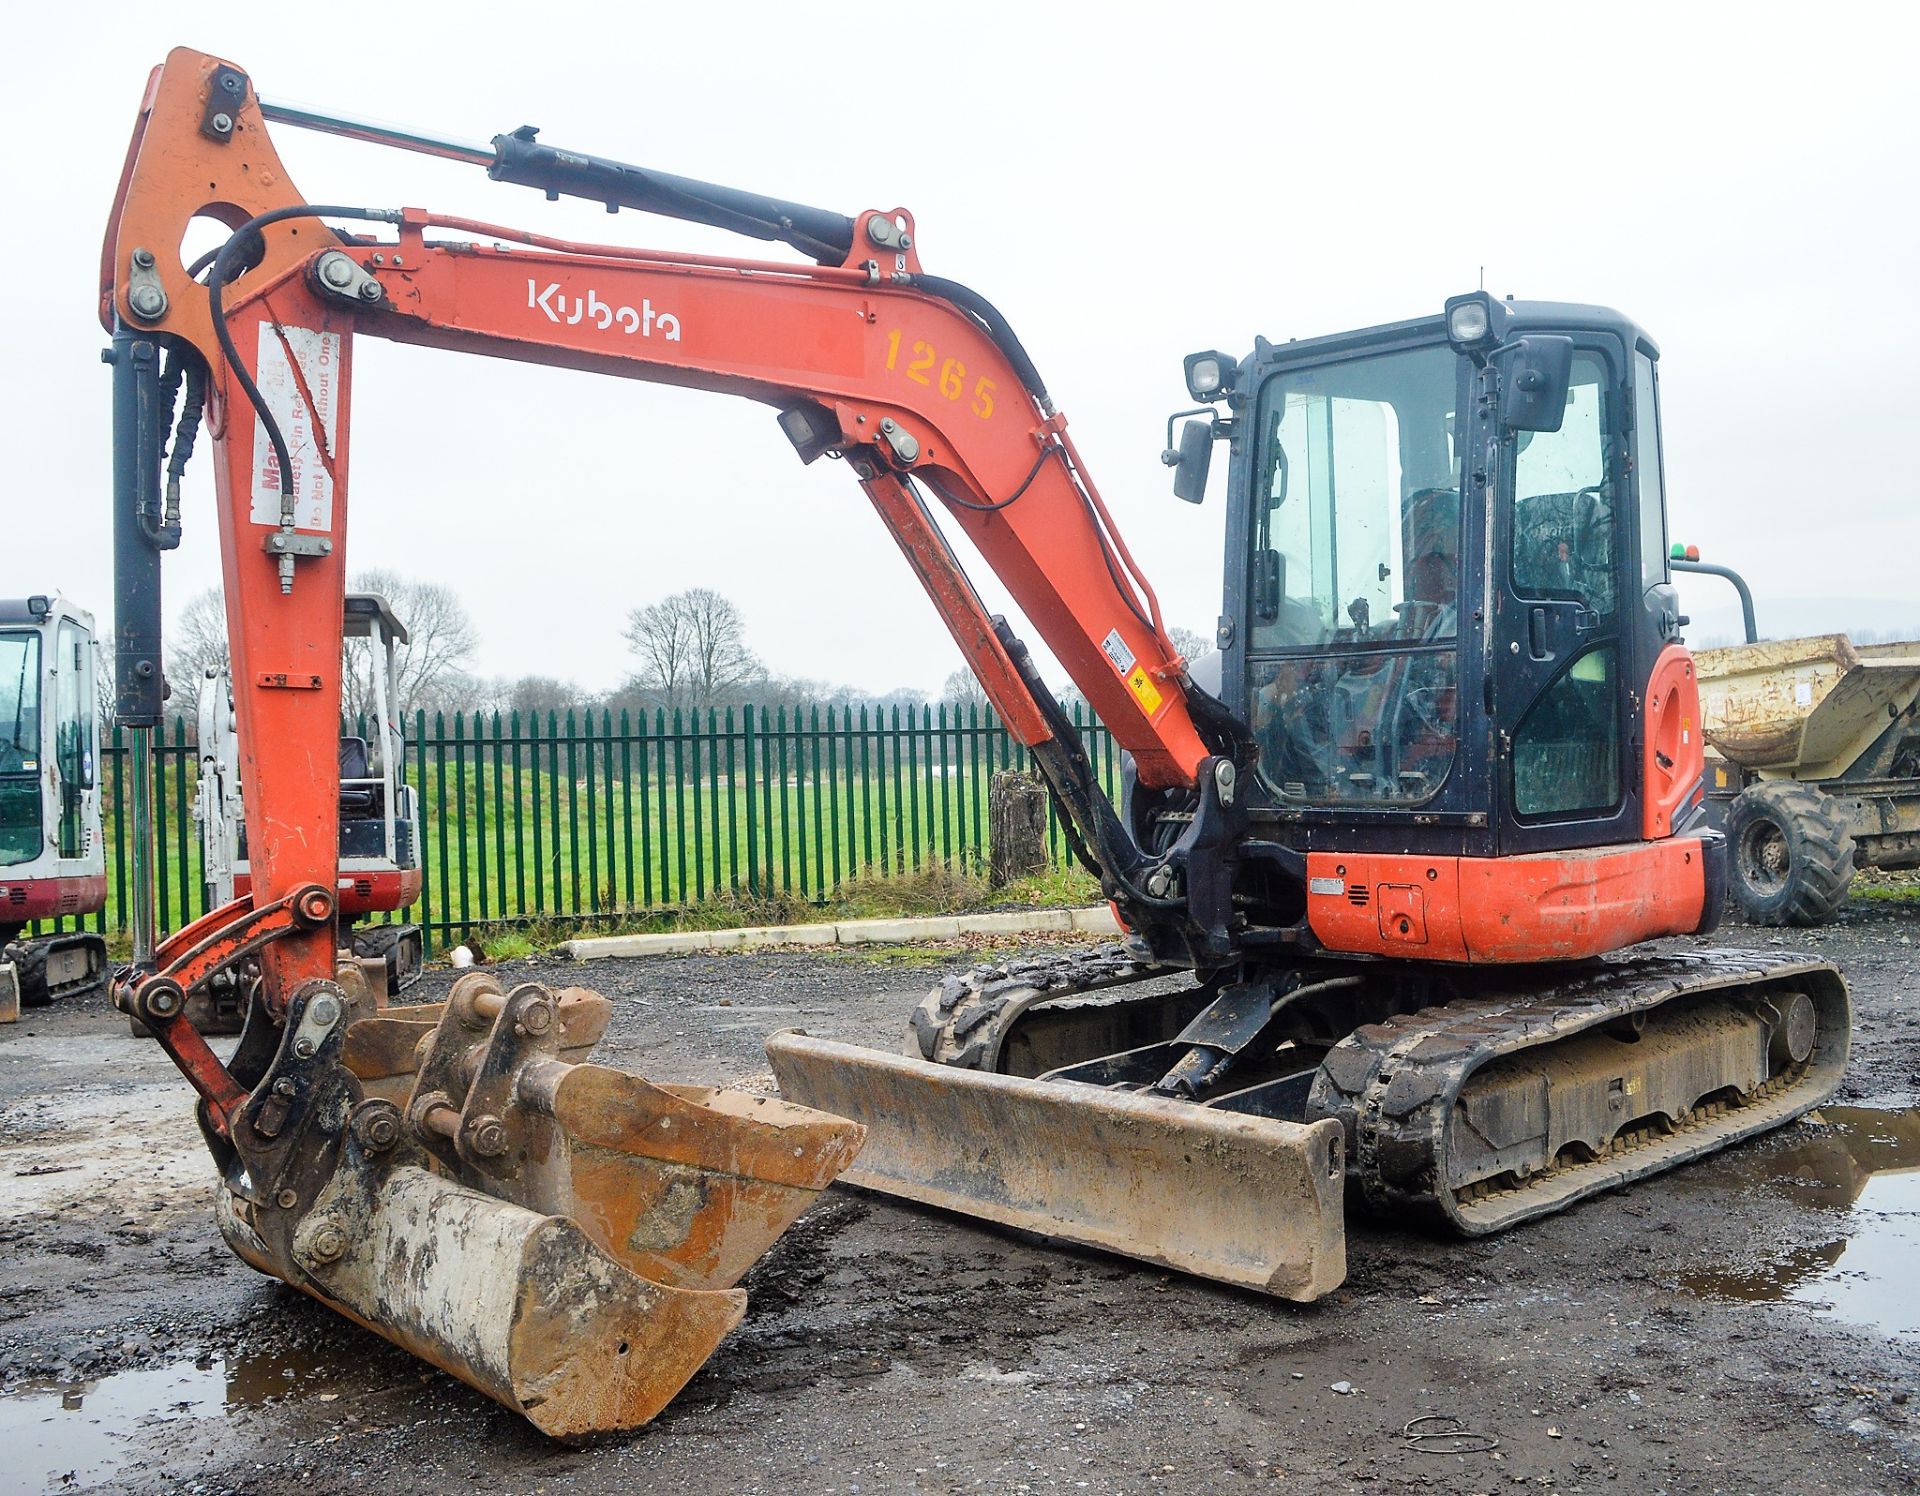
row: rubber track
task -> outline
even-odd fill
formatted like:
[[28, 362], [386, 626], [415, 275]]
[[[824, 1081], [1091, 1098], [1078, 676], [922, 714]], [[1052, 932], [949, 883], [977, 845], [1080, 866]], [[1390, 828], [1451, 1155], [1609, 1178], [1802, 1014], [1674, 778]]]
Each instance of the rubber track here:
[[[105, 956], [104, 940], [99, 936], [86, 932], [69, 932], [36, 940], [22, 940], [6, 946], [4, 955], [16, 968], [22, 1007], [42, 1007], [57, 1002], [70, 1002], [89, 998], [97, 992], [104, 993], [111, 975]], [[57, 990], [49, 989], [46, 973], [49, 953], [56, 948], [71, 944], [96, 945], [102, 955], [98, 969], [82, 979], [68, 982]]]
[[1157, 966], [1119, 943], [1002, 963], [986, 963], [944, 976], [911, 1014], [907, 1055], [966, 1069], [993, 1069], [1006, 1031], [1014, 1019], [1036, 1003], [1058, 1001], [1105, 988], [1179, 973], [1176, 969]]
[[[1844, 1070], [1850, 1034], [1850, 1007], [1844, 980], [1832, 965], [1803, 957], [1734, 950], [1701, 951], [1610, 961], [1561, 978], [1549, 989], [1512, 986], [1358, 1028], [1327, 1054], [1314, 1086], [1307, 1113], [1340, 1119], [1348, 1130], [1349, 1188], [1372, 1212], [1403, 1220], [1424, 1220], [1469, 1235], [1488, 1234], [1697, 1157], [1791, 1120], [1830, 1097]], [[1698, 1107], [1672, 1132], [1622, 1138], [1600, 1159], [1543, 1170], [1517, 1186], [1460, 1199], [1444, 1180], [1454, 1103], [1473, 1074], [1493, 1059], [1563, 1041], [1613, 1020], [1702, 993], [1728, 994], [1762, 987], [1805, 992], [1814, 1001], [1820, 1033], [1811, 1059], [1791, 1076], [1778, 1077], [1741, 1105]]]

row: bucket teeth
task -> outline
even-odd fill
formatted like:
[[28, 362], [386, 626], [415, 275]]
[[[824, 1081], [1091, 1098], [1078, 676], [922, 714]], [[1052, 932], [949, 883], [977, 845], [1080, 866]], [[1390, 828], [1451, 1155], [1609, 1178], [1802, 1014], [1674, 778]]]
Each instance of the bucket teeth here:
[[443, 1004], [387, 1010], [347, 1029], [342, 1060], [364, 1093], [345, 1129], [334, 1173], [292, 1233], [291, 1257], [267, 1244], [285, 1235], [256, 1230], [258, 1205], [226, 1196], [221, 1230], [236, 1253], [464, 1380], [560, 1438], [635, 1427], [655, 1417], [739, 1320], [747, 1300], [735, 1283], [859, 1152], [863, 1126], [772, 1097], [653, 1082], [584, 1060], [606, 1028], [612, 1005], [594, 993], [528, 984], [506, 993], [488, 973], [459, 979]]

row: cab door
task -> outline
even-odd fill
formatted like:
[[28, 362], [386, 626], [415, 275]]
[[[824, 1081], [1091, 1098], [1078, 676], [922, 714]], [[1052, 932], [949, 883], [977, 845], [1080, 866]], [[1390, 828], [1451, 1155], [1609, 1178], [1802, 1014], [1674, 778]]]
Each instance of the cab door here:
[[1639, 840], [1637, 776], [1630, 772], [1630, 663], [1626, 643], [1639, 610], [1637, 560], [1628, 586], [1629, 480], [1624, 353], [1611, 339], [1576, 338], [1566, 413], [1558, 431], [1503, 433], [1499, 493], [1492, 530], [1489, 653], [1500, 851], [1507, 855]]
[[54, 704], [52, 746], [57, 826], [57, 854], [63, 861], [84, 858], [93, 850], [90, 836], [97, 750], [97, 695], [93, 638], [74, 618], [62, 617], [54, 634], [51, 700]]

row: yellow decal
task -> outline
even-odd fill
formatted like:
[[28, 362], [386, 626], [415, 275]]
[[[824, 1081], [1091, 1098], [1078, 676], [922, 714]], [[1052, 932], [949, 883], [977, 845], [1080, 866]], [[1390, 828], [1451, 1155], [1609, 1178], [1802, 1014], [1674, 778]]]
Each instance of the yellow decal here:
[[[911, 360], [904, 368], [906, 377], [924, 386], [938, 389], [947, 400], [958, 402], [967, 391], [965, 364], [954, 358], [941, 359], [935, 348], [924, 340], [915, 340], [910, 347]], [[996, 382], [982, 375], [973, 383], [969, 409], [982, 420], [992, 418]], [[888, 371], [899, 372], [902, 337], [900, 329], [889, 330], [885, 366]], [[937, 378], [931, 373], [939, 361]]]
[[1127, 683], [1136, 696], [1145, 712], [1150, 716], [1159, 709], [1163, 699], [1162, 695], [1143, 666], [1136, 666], [1126, 678]]

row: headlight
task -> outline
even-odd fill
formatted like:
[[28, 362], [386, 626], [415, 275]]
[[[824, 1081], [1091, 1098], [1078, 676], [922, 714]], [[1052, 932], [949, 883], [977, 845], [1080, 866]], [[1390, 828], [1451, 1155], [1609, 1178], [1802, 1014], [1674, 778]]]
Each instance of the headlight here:
[[1485, 304], [1477, 299], [1457, 303], [1448, 314], [1448, 339], [1458, 345], [1468, 346], [1478, 344], [1486, 338], [1489, 330], [1489, 318]]
[[1206, 351], [1185, 356], [1184, 365], [1187, 386], [1192, 399], [1203, 402], [1217, 400], [1222, 396], [1229, 376], [1236, 363], [1232, 357], [1217, 351]]

